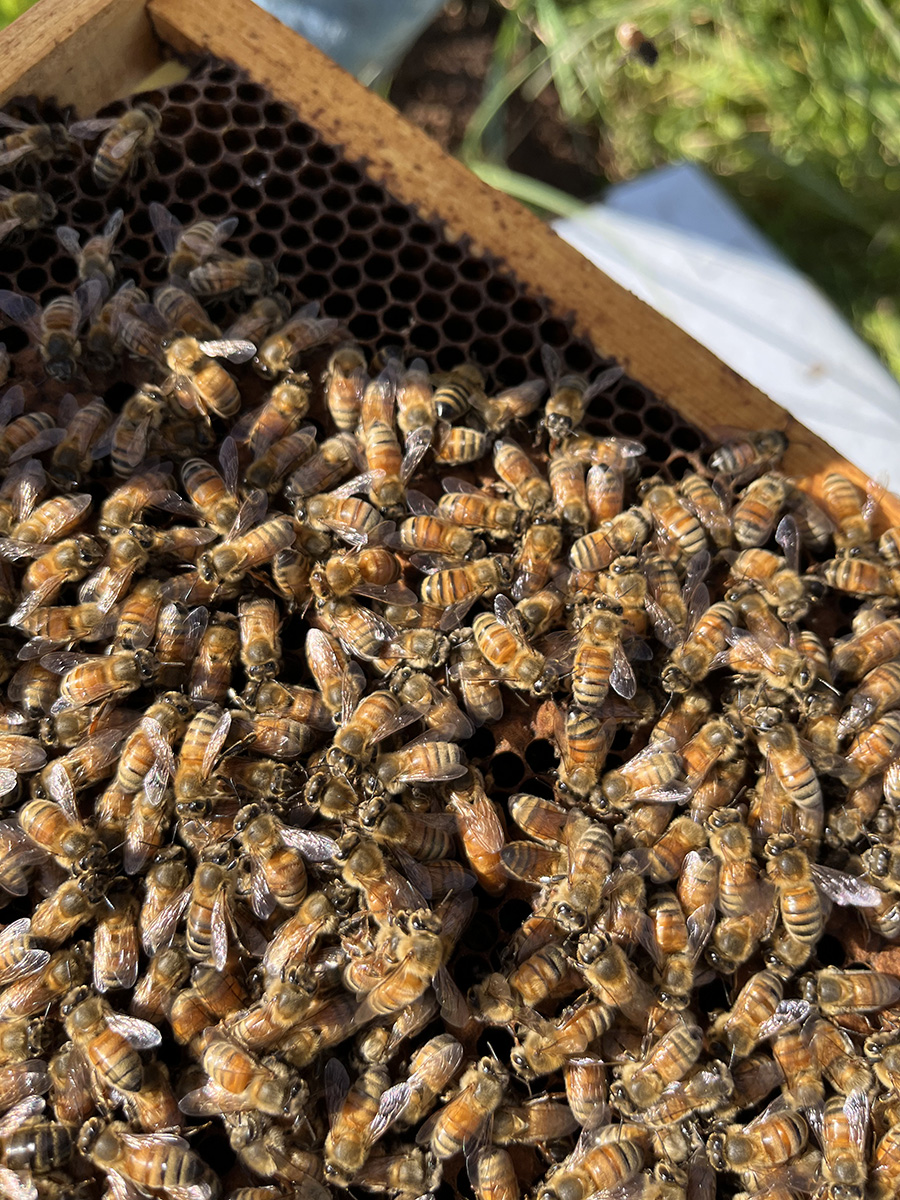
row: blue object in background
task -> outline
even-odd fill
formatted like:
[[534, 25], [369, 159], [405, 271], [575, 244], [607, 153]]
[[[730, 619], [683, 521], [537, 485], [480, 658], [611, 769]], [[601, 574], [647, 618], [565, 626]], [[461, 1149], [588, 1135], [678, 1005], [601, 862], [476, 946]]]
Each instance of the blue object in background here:
[[367, 86], [380, 74], [394, 67], [420, 33], [441, 10], [446, 0], [259, 0], [262, 7], [316, 46]]

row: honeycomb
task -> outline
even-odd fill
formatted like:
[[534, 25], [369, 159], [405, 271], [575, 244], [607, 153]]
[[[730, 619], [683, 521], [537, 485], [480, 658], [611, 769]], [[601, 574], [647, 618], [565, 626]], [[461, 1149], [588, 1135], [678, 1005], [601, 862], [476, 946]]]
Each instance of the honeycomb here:
[[[450, 239], [440, 221], [427, 219], [366, 174], [364, 163], [352, 162], [235, 65], [208, 61], [197, 66], [186, 81], [106, 106], [97, 116], [117, 116], [134, 101], [151, 103], [163, 111], [162, 142], [155, 147], [153, 169], [139, 171], [136, 184], [109, 197], [96, 186], [90, 171], [92, 144], [73, 146], [73, 158], [54, 161], [42, 185], [59, 207], [55, 224], [69, 224], [85, 236], [102, 230], [112, 205], [123, 208], [125, 220], [116, 245], [122, 276], [147, 289], [165, 281], [165, 259], [146, 213], [153, 200], [165, 206], [185, 225], [199, 218], [240, 217], [240, 224], [225, 248], [274, 262], [292, 304], [320, 300], [324, 315], [340, 319], [365, 350], [394, 345], [424, 356], [433, 370], [447, 371], [467, 358], [479, 365], [499, 389], [542, 375], [541, 345], [554, 346], [568, 370], [588, 374], [611, 361], [589, 342], [573, 335], [572, 322], [551, 314], [548, 301], [511, 275], [495, 257], [476, 254], [465, 239]], [[648, 474], [664, 465], [677, 478], [689, 467], [685, 455], [704, 449], [703, 434], [642, 385], [626, 376], [593, 402], [589, 429], [641, 440], [647, 448], [645, 466]], [[50, 231], [28, 239], [27, 248], [4, 245], [0, 285], [44, 304], [73, 285], [77, 266]], [[17, 326], [7, 325], [0, 334], [15, 363], [29, 339]], [[104, 394], [114, 409], [129, 392], [120, 382]], [[8, 110], [33, 121], [35, 108], [26, 102]], [[39, 111], [45, 121], [63, 116], [46, 103]], [[220, 325], [229, 315], [222, 306], [209, 310]], [[23, 186], [8, 174], [0, 179], [8, 187]], [[29, 376], [25, 359], [13, 378]]]

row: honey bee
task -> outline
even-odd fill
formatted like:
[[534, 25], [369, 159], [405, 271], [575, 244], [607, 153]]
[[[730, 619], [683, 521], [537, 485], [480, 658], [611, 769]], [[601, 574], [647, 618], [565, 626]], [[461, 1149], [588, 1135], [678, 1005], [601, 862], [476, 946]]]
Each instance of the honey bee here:
[[215, 359], [222, 358], [235, 363], [245, 362], [254, 352], [255, 348], [251, 342], [233, 342], [221, 339], [213, 340], [199, 340], [194, 336], [173, 336], [163, 340], [162, 347], [166, 363], [171, 373], [162, 390], [172, 395], [186, 411], [196, 414], [208, 421], [212, 415], [227, 419], [236, 415], [240, 407], [240, 394], [233, 379]]
[[[239, 223], [239, 217], [230, 217], [218, 222], [204, 219], [196, 222], [186, 228], [162, 205], [154, 201], [149, 204], [149, 214], [155, 231], [168, 257], [169, 278], [188, 280], [191, 271], [221, 253], [221, 247], [236, 229]], [[277, 302], [277, 298], [271, 302], [281, 315], [286, 316]], [[248, 340], [255, 341], [253, 337], [248, 336]]]
[[488, 435], [480, 431], [459, 426], [449, 426], [444, 422], [439, 422], [433, 430], [432, 447], [435, 462], [445, 465], [461, 465], [474, 462], [483, 457], [489, 446]]
[[838, 728], [841, 734], [851, 733], [856, 734], [874, 718], [878, 718], [885, 712], [900, 705], [900, 666], [896, 663], [888, 663], [875, 668], [864, 677], [860, 685], [848, 697], [849, 703], [840, 720]]
[[864, 783], [873, 776], [890, 767], [900, 748], [900, 713], [889, 712], [862, 730], [854, 737], [846, 752], [846, 759], [857, 772], [854, 782], [857, 784]]
[[784, 505], [789, 493], [788, 483], [782, 476], [772, 473], [767, 473], [754, 480], [741, 495], [731, 515], [732, 528], [735, 539], [741, 547], [759, 547], [769, 540], [777, 522], [780, 510]]
[[296, 369], [300, 356], [306, 351], [334, 339], [341, 327], [338, 319], [318, 316], [319, 304], [313, 301], [294, 312], [284, 323], [261, 344], [252, 361], [254, 369], [264, 378], [269, 379]]
[[191, 668], [188, 686], [189, 697], [196, 703], [222, 705], [226, 699], [231, 683], [234, 666], [238, 659], [239, 636], [236, 622], [230, 614], [224, 613], [213, 618], [201, 636]]
[[279, 635], [280, 623], [278, 611], [275, 601], [262, 598], [245, 598], [240, 601], [238, 614], [241, 661], [248, 679], [254, 682], [272, 678], [279, 672], [281, 664], [281, 641]]
[[773, 840], [767, 845], [766, 852], [769, 857], [768, 874], [776, 886], [783, 924], [791, 937], [803, 944], [814, 945], [820, 938], [824, 925], [824, 916], [817, 888], [839, 904], [855, 904], [863, 907], [878, 903], [877, 889], [852, 876], [837, 872], [820, 864], [811, 864], [806, 853], [795, 846], [792, 838], [785, 836]]
[[202, 1159], [190, 1149], [183, 1139], [172, 1134], [140, 1134], [131, 1132], [124, 1122], [104, 1123], [100, 1118], [92, 1118], [81, 1127], [77, 1143], [80, 1153], [101, 1170], [119, 1176], [138, 1192], [160, 1192], [177, 1200], [208, 1200], [214, 1191], [207, 1177], [209, 1173]]
[[[0, 189], [0, 242], [16, 229], [35, 230], [52, 221], [57, 213], [56, 204], [50, 196], [42, 193], [25, 191], [12, 191], [4, 187]], [[4, 156], [0, 150], [0, 160]]]
[[488, 397], [479, 388], [469, 395], [469, 404], [478, 414], [489, 433], [501, 433], [514, 421], [521, 421], [537, 409], [547, 385], [541, 380], [531, 380], [508, 388], [494, 396]]
[[0, 309], [12, 320], [27, 330], [38, 344], [40, 355], [48, 376], [63, 381], [70, 379], [77, 373], [82, 348], [79, 339], [79, 332], [84, 322], [88, 319], [101, 298], [101, 286], [96, 279], [80, 285], [74, 294], [64, 294], [53, 299], [42, 309], [31, 299], [10, 291], [0, 290]]
[[317, 891], [308, 894], [298, 910], [279, 925], [267, 947], [262, 960], [262, 966], [268, 981], [282, 978], [283, 974], [293, 966], [302, 964], [315, 947], [319, 939], [329, 936], [337, 931], [338, 919], [335, 909], [323, 892]]
[[389, 544], [408, 554], [421, 552], [444, 556], [449, 559], [463, 559], [469, 557], [477, 546], [484, 543], [476, 543], [474, 532], [459, 525], [454, 521], [438, 515], [435, 506], [417, 493], [407, 493], [407, 499], [411, 506], [424, 509], [420, 514], [404, 520]]
[[679, 481], [678, 490], [686, 506], [700, 522], [717, 547], [722, 548], [729, 546], [732, 538], [732, 522], [721, 491], [716, 485], [697, 473], [688, 473]]
[[836, 558], [820, 564], [819, 570], [824, 581], [831, 589], [863, 597], [887, 597], [896, 595], [896, 572], [888, 569], [873, 560], [861, 558]]
[[136, 898], [119, 891], [107, 896], [107, 903], [111, 909], [101, 915], [95, 928], [94, 943], [93, 982], [97, 992], [102, 993], [119, 988], [132, 988], [137, 980], [139, 951], [139, 940], [137, 922], [140, 907]]
[[873, 1200], [889, 1200], [894, 1193], [900, 1178], [900, 1131], [895, 1125], [885, 1133], [874, 1147], [869, 1172], [869, 1192]]
[[835, 968], [825, 968], [801, 981], [806, 998], [818, 1007], [825, 1016], [832, 1016], [850, 1012], [871, 1012], [894, 1004], [900, 994], [900, 983], [893, 975], [869, 970], [839, 970]]
[[59, 689], [59, 699], [56, 703], [57, 711], [64, 707], [78, 707], [95, 704], [111, 696], [127, 694], [155, 679], [157, 664], [154, 656], [147, 650], [135, 650], [104, 656], [84, 656], [72, 666], [68, 656], [48, 655], [46, 665], [58, 665], [64, 669]]
[[871, 490], [865, 501], [859, 490], [849, 479], [837, 472], [831, 472], [826, 475], [822, 485], [822, 498], [826, 509], [834, 524], [834, 542], [839, 558], [867, 555], [875, 549], [871, 526], [871, 521], [877, 506], [878, 497], [875, 490]]
[[433, 572], [422, 581], [420, 592], [424, 603], [451, 609], [467, 599], [494, 596], [510, 582], [512, 573], [507, 556], [491, 556], [453, 567], [437, 568], [443, 560], [426, 555], [416, 555], [415, 565], [421, 570]]
[[505, 1096], [508, 1074], [495, 1059], [484, 1057], [466, 1071], [461, 1078], [457, 1094], [419, 1129], [416, 1140], [419, 1145], [429, 1145], [432, 1153], [443, 1162], [473, 1143], [486, 1122], [500, 1106]]
[[741, 989], [731, 1009], [716, 1018], [711, 1027], [711, 1037], [723, 1039], [735, 1058], [746, 1058], [762, 1038], [761, 1031], [774, 1014], [783, 997], [783, 980], [772, 970], [763, 970], [751, 976]]
[[648, 541], [653, 527], [640, 508], [632, 508], [603, 523], [596, 529], [576, 539], [570, 548], [568, 561], [576, 570], [588, 572], [604, 570], [617, 558], [624, 555], [631, 555]]
[[763, 1172], [783, 1165], [798, 1157], [805, 1148], [808, 1136], [807, 1123], [800, 1113], [770, 1105], [764, 1112], [752, 1120], [747, 1126], [733, 1125], [712, 1133], [707, 1144], [708, 1159], [716, 1171], [734, 1171], [745, 1175], [756, 1172]]
[[468, 714], [476, 725], [499, 720], [503, 712], [503, 702], [494, 667], [484, 658], [474, 639], [458, 644], [455, 653], [455, 659], [450, 668], [451, 675], [458, 679], [461, 693]]
[[681, 1010], [687, 1007], [695, 984], [695, 972], [696, 964], [713, 931], [714, 910], [709, 901], [686, 915], [677, 897], [671, 892], [662, 892], [653, 897], [646, 911], [653, 924], [653, 940], [655, 944], [657, 967], [655, 981], [659, 989], [659, 1002], [665, 1009]]
[[33, 166], [39, 163], [49, 162], [58, 155], [64, 155], [69, 146], [69, 136], [71, 128], [67, 131], [64, 126], [39, 123], [29, 124], [3, 112], [0, 116], [0, 125], [13, 131], [0, 139], [0, 167], [5, 168], [18, 163], [28, 163]]
[[658, 1100], [665, 1087], [684, 1078], [698, 1059], [703, 1045], [703, 1035], [698, 1027], [686, 1024], [678, 1024], [662, 1036], [650, 1049], [645, 1058], [640, 1061], [623, 1065], [620, 1074], [621, 1083], [619, 1087], [638, 1108], [647, 1108]]
[[583, 615], [580, 624], [573, 665], [572, 695], [576, 705], [587, 712], [596, 711], [602, 707], [611, 686], [622, 697], [631, 698], [636, 694], [637, 685], [633, 670], [625, 654], [621, 639], [622, 626], [620, 618], [613, 613], [598, 607]]
[[338, 848], [337, 843], [325, 835], [287, 826], [254, 803], [240, 810], [234, 820], [235, 834], [243, 850], [248, 854], [254, 869], [252, 880], [252, 904], [254, 912], [261, 917], [268, 917], [277, 905], [289, 911], [297, 911], [306, 897], [307, 879], [303, 858], [319, 862], [331, 859]]
[[437, 515], [467, 530], [481, 531], [495, 538], [506, 538], [520, 530], [521, 510], [511, 501], [495, 499], [476, 489], [466, 490], [468, 486], [456, 480], [445, 480], [445, 488], [448, 484], [461, 490], [449, 491], [439, 500]]
[[379, 1103], [390, 1082], [389, 1072], [382, 1065], [369, 1065], [351, 1087], [345, 1071], [334, 1058], [326, 1066], [326, 1098], [332, 1117], [329, 1130], [324, 1143], [324, 1158], [328, 1174], [336, 1181], [350, 1178], [364, 1166], [376, 1136], [373, 1126], [379, 1110]]
[[[284, 489], [287, 496], [295, 501], [305, 497], [323, 493], [347, 475], [361, 455], [357, 442], [348, 433], [342, 433], [323, 442], [317, 451], [289, 476]], [[360, 489], [358, 483], [354, 481], [353, 491]]]
[[879, 620], [835, 644], [832, 650], [831, 661], [836, 678], [842, 676], [856, 682], [873, 669], [893, 659], [900, 651], [900, 619], [893, 619]]
[[127, 110], [118, 117], [101, 118], [77, 122], [69, 127], [70, 136], [81, 139], [91, 139], [101, 133], [105, 133], [95, 152], [92, 164], [92, 174], [95, 182], [101, 189], [110, 190], [134, 172], [140, 159], [148, 157], [161, 128], [162, 116], [152, 105], [143, 104]]
[[286, 515], [278, 515], [269, 518], [244, 533], [228, 537], [216, 547], [200, 555], [197, 567], [200, 580], [205, 583], [228, 585], [239, 581], [249, 571], [271, 561], [280, 550], [290, 547], [295, 539], [295, 530], [292, 522]]
[[97, 279], [101, 284], [105, 296], [115, 277], [115, 269], [111, 260], [112, 248], [123, 222], [123, 209], [116, 209], [107, 220], [102, 233], [87, 239], [82, 248], [79, 235], [71, 226], [57, 226], [56, 231], [57, 237], [63, 247], [76, 261], [79, 279], [85, 282], [91, 279]]
[[395, 752], [380, 754], [374, 763], [373, 772], [376, 788], [381, 789], [392, 795], [399, 795], [409, 785], [440, 783], [458, 778], [466, 773], [467, 767], [464, 752], [455, 743], [433, 740], [430, 733]]
[[187, 277], [190, 288], [196, 295], [210, 299], [221, 299], [239, 293], [248, 296], [256, 296], [273, 291], [278, 283], [278, 272], [272, 263], [264, 263], [254, 256], [228, 257], [209, 260], [191, 269]]
[[[0, 1022], [19, 1017], [28, 1018], [47, 1011], [62, 1000], [72, 989], [83, 984], [88, 977], [90, 944], [85, 942], [79, 942], [52, 954], [44, 967], [33, 974], [9, 984], [0, 995]], [[8, 1072], [0, 1073], [0, 1095], [6, 1081], [15, 1077]], [[32, 1094], [46, 1090], [46, 1086], [28, 1087], [24, 1094]]]
[[143, 1080], [143, 1065], [137, 1050], [158, 1046], [162, 1038], [158, 1029], [149, 1023], [114, 1011], [106, 1000], [82, 987], [71, 991], [60, 1006], [66, 1031], [103, 1087], [122, 1092], [134, 1092], [140, 1090]]
[[[173, 944], [160, 948], [150, 959], [143, 974], [136, 984], [129, 1010], [132, 1016], [157, 1024], [166, 1016], [174, 995], [181, 990], [190, 973], [190, 963], [182, 945]], [[145, 1067], [145, 1086], [147, 1081]]]
[[477, 647], [488, 663], [498, 672], [500, 679], [510, 687], [526, 690], [537, 696], [551, 692], [558, 686], [559, 671], [556, 665], [530, 646], [520, 617], [507, 597], [501, 595], [494, 600], [494, 613], [484, 613], [477, 615], [472, 627]]
[[206, 1115], [212, 1113], [255, 1111], [278, 1117], [297, 1117], [304, 1107], [307, 1097], [307, 1088], [284, 1063], [268, 1060], [264, 1063], [230, 1038], [220, 1035], [210, 1035], [206, 1040], [201, 1056], [201, 1064], [208, 1077], [205, 1085], [186, 1094], [179, 1102], [179, 1109], [189, 1115]]
[[473, 364], [464, 363], [455, 367], [446, 375], [437, 377], [433, 398], [434, 408], [439, 418], [451, 423], [461, 418], [472, 406], [472, 397], [482, 397], [485, 381], [483, 375]]
[[548, 1176], [539, 1193], [540, 1200], [585, 1200], [598, 1191], [602, 1193], [628, 1189], [638, 1175], [644, 1162], [644, 1153], [642, 1148], [643, 1132], [640, 1126], [623, 1124], [619, 1126], [599, 1125], [579, 1140], [574, 1151]]
[[714, 473], [732, 477], [732, 483], [740, 484], [777, 465], [788, 446], [788, 438], [779, 430], [766, 430], [757, 432], [746, 431], [739, 437], [724, 442], [709, 458], [709, 467]]
[[414, 594], [400, 582], [402, 571], [401, 563], [388, 548], [373, 546], [331, 557], [323, 566], [316, 567], [310, 574], [310, 583], [313, 593], [322, 600], [332, 596], [338, 597], [356, 594], [400, 605], [414, 602]]
[[331, 356], [322, 378], [328, 410], [338, 430], [352, 434], [358, 425], [364, 392], [368, 381], [366, 359], [360, 348], [354, 344], [347, 344], [336, 349]]
[[611, 367], [600, 372], [590, 384], [580, 375], [563, 373], [561, 360], [558, 353], [549, 345], [544, 345], [541, 350], [542, 363], [550, 384], [551, 394], [545, 403], [541, 426], [547, 430], [552, 445], [561, 440], [580, 426], [586, 415], [591, 401], [602, 392], [609, 390], [625, 374], [621, 367]]

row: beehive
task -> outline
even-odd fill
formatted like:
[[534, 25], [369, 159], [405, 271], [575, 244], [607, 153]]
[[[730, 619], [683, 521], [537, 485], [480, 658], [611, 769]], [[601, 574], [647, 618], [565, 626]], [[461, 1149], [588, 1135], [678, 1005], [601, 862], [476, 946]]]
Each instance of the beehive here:
[[[285, 53], [268, 41], [263, 64], [202, 58], [182, 82], [135, 95], [162, 108], [164, 142], [155, 155], [155, 167], [111, 199], [126, 212], [121, 244], [125, 275], [150, 288], [165, 278], [165, 264], [146, 212], [150, 201], [162, 203], [182, 222], [238, 214], [242, 221], [228, 247], [273, 260], [293, 304], [319, 299], [324, 313], [345, 321], [350, 333], [371, 352], [391, 344], [424, 356], [435, 369], [446, 370], [468, 357], [482, 366], [497, 389], [542, 374], [540, 349], [552, 345], [570, 370], [590, 374], [610, 360], [625, 362], [633, 371], [593, 404], [590, 429], [640, 439], [647, 448], [646, 474], [664, 467], [677, 479], [706, 444], [706, 431], [726, 389], [734, 406], [747, 405], [743, 426], [787, 424], [769, 405], [678, 333], [573, 260], [548, 234], [534, 274], [525, 270], [517, 222], [532, 239], [538, 236], [527, 220], [475, 191], [473, 238], [459, 225], [466, 201], [457, 195], [445, 220], [433, 198], [440, 179], [432, 178], [415, 194], [422, 168], [410, 156], [408, 131], [389, 123], [406, 141], [407, 169], [400, 184], [383, 168], [391, 140], [372, 117], [366, 131], [381, 140], [380, 162], [368, 162], [359, 129], [350, 129], [345, 146], [335, 114], [299, 103], [271, 72], [271, 58]], [[554, 762], [552, 745], [517, 714], [496, 727], [479, 731], [468, 750], [474, 760], [491, 760], [491, 782], [498, 797], [522, 787], [549, 796], [545, 775]], [[73, 284], [74, 265], [49, 234], [5, 251], [0, 284], [44, 303]], [[56, 166], [44, 183], [59, 207], [58, 221], [88, 235], [102, 228], [111, 204], [92, 182], [87, 150]], [[453, 967], [463, 989], [478, 978], [501, 930], [508, 934], [527, 910], [511, 892], [498, 912], [485, 905], [467, 930]], [[584, 280], [596, 280], [602, 301], [631, 311], [635, 324], [628, 340], [610, 308], [609, 324], [564, 307], [569, 267], [575, 294]], [[236, 4], [214, 27], [209, 47], [238, 59], [239, 28], [273, 30], [263, 15]], [[826, 448], [793, 427], [793, 471], [813, 476], [833, 463]], [[29, 380], [36, 357], [21, 331], [9, 325], [0, 334], [13, 354], [14, 380]], [[179, 49], [198, 48], [189, 27], [200, 18], [189, 8], [183, 12], [187, 32], [178, 38], [176, 19], [163, 3], [153, 10]], [[104, 390], [112, 408], [117, 407], [130, 388], [117, 377]], [[311, 74], [337, 79], [312, 51], [301, 51]], [[424, 165], [458, 182], [457, 168], [431, 154]], [[49, 105], [23, 105], [17, 111], [53, 120], [63, 114]], [[484, 208], [497, 207], [496, 238], [486, 240]], [[507, 1050], [494, 1032], [480, 1036], [477, 1049]], [[120, 98], [98, 108], [99, 115], [116, 115], [128, 102]], [[62, 75], [60, 98], [80, 101], [77, 86], [69, 95]], [[211, 314], [224, 325], [231, 314], [222, 306]], [[214, 1164], [219, 1146], [206, 1144], [204, 1154]], [[51, 402], [65, 387], [51, 384], [45, 394]], [[89, 116], [94, 108], [79, 103], [78, 117]], [[353, 95], [353, 84], [340, 77], [341, 87]], [[557, 258], [552, 276], [540, 272]]]

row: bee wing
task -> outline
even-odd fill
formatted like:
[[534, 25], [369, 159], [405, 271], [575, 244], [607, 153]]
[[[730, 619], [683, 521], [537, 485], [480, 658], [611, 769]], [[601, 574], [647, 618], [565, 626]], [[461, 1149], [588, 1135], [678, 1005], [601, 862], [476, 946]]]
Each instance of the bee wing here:
[[610, 676], [610, 683], [616, 693], [626, 699], [632, 699], [637, 692], [637, 681], [632, 667], [620, 642], [617, 642], [613, 654], [613, 661]]
[[202, 1087], [187, 1093], [177, 1102], [181, 1112], [190, 1116], [212, 1116], [243, 1111], [247, 1103], [240, 1093], [232, 1093], [218, 1087], [210, 1080]]
[[23, 1174], [18, 1174], [5, 1166], [0, 1166], [0, 1192], [4, 1200], [38, 1200], [38, 1192], [36, 1186]]
[[418, 491], [410, 489], [406, 493], [406, 503], [409, 511], [415, 515], [433, 515], [437, 510], [437, 505], [429, 497]]
[[[607, 390], [622, 378], [625, 372], [623, 367], [616, 365], [601, 371], [591, 382], [585, 390], [583, 397], [583, 402], [588, 403], [601, 393]], [[641, 446], [640, 450], [632, 451], [626, 455], [621, 451], [624, 456], [633, 457], [647, 452], [645, 447]], [[631, 445], [641, 445], [635, 442]], [[621, 439], [624, 443], [627, 439]], [[619, 439], [608, 439], [611, 441]]]
[[201, 777], [207, 779], [211, 774], [229, 733], [232, 721], [232, 713], [226, 710], [222, 712], [212, 733], [204, 754], [201, 766]]
[[161, 1043], [161, 1034], [158, 1028], [149, 1022], [121, 1013], [113, 1012], [108, 1015], [107, 1020], [108, 1027], [125, 1039], [133, 1048], [142, 1050], [153, 1048]]
[[23, 463], [17, 471], [18, 476], [15, 483], [13, 497], [14, 515], [17, 522], [24, 520], [31, 514], [41, 493], [46, 485], [46, 473], [38, 459], [32, 458]]
[[334, 1123], [335, 1118], [343, 1105], [350, 1087], [350, 1080], [347, 1070], [339, 1060], [333, 1057], [325, 1064], [324, 1075], [325, 1099], [330, 1122]]
[[13, 464], [24, 459], [37, 455], [60, 444], [65, 439], [65, 430], [57, 428], [49, 428], [41, 431], [32, 439], [9, 456], [9, 463]]
[[63, 248], [73, 257], [77, 257], [81, 253], [80, 238], [77, 232], [71, 226], [58, 226], [56, 229], [56, 234], [59, 241]]
[[418, 708], [411, 704], [406, 704], [396, 713], [381, 724], [375, 731], [371, 739], [373, 744], [379, 743], [388, 737], [421, 719], [422, 714]]
[[23, 413], [25, 405], [25, 396], [21, 385], [12, 385], [4, 394], [0, 404], [0, 427], [5, 427], [9, 422]]
[[876, 887], [859, 878], [819, 864], [811, 864], [812, 874], [815, 882], [830, 899], [843, 906], [851, 905], [859, 907], [875, 907], [881, 902], [882, 894]]
[[399, 865], [402, 869], [403, 874], [426, 901], [431, 900], [433, 892], [430, 876], [423, 866], [409, 855], [400, 846], [394, 846], [392, 851]]
[[788, 567], [795, 571], [799, 570], [800, 537], [795, 518], [790, 514], [786, 514], [780, 521], [775, 532], [775, 539], [784, 552]]
[[8, 561], [15, 561], [26, 558], [38, 558], [47, 551], [47, 544], [27, 542], [11, 538], [0, 538], [0, 557]]
[[436, 973], [432, 983], [433, 988], [440, 1007], [441, 1016], [448, 1027], [456, 1029], [463, 1029], [469, 1023], [472, 1015], [465, 997], [452, 978], [451, 974], [445, 966], [441, 966]]
[[690, 611], [693, 596], [696, 590], [709, 572], [712, 560], [708, 550], [704, 550], [692, 556], [688, 563], [682, 590], [682, 595], [686, 605]]
[[847, 1117], [851, 1138], [858, 1148], [864, 1151], [867, 1141], [871, 1118], [871, 1100], [867, 1093], [857, 1090], [849, 1093], [846, 1097], [843, 1109]]
[[432, 430], [425, 425], [414, 430], [407, 436], [405, 444], [405, 453], [403, 457], [400, 472], [401, 478], [405, 484], [413, 475], [432, 442]]
[[339, 849], [337, 842], [325, 835], [310, 831], [283, 826], [280, 835], [285, 844], [301, 852], [304, 857], [313, 862], [323, 862], [332, 860]]
[[43, 1111], [45, 1107], [45, 1101], [39, 1097], [27, 1097], [13, 1106], [0, 1121], [0, 1137], [7, 1137], [22, 1125], [25, 1121]]
[[18, 782], [18, 777], [16, 771], [11, 768], [4, 767], [0, 769], [0, 796], [4, 796], [9, 794], [15, 790]]
[[[341, 721], [345, 722], [349, 719], [365, 689], [366, 683], [365, 675], [357, 663], [353, 662], [349, 663], [346, 669], [342, 671], [335, 655], [335, 662], [336, 672], [341, 672]], [[321, 631], [310, 630], [309, 637]], [[327, 646], [328, 652], [333, 653], [330, 646]]]
[[31, 151], [31, 146], [28, 144], [24, 144], [0, 153], [0, 168], [11, 165], [28, 155]]
[[20, 218], [14, 217], [6, 220], [0, 223], [0, 241], [3, 241], [9, 234], [19, 227], [22, 223]]
[[392, 1086], [382, 1093], [376, 1115], [369, 1128], [369, 1134], [372, 1142], [382, 1137], [402, 1114], [407, 1105], [412, 1094], [412, 1089], [408, 1080]]
[[711, 904], [706, 904], [701, 906], [688, 916], [686, 920], [688, 935], [688, 946], [690, 958], [693, 964], [698, 960], [710, 937], [715, 926], [716, 918], [715, 907]]
[[138, 973], [138, 947], [136, 938], [123, 939], [113, 932], [108, 923], [100, 921], [96, 926], [94, 936], [94, 950], [93, 979], [95, 990], [101, 994], [113, 988], [133, 988], [136, 982]]
[[371, 598], [384, 603], [406, 607], [414, 605], [417, 601], [417, 595], [400, 582], [386, 585], [364, 584], [356, 586], [352, 589], [353, 594]]
[[556, 389], [562, 370], [562, 363], [558, 353], [551, 345], [544, 343], [541, 348], [541, 359], [544, 370], [551, 388]]
[[111, 147], [108, 147], [108, 152], [110, 157], [115, 160], [120, 160], [127, 157], [133, 150], [142, 135], [143, 130], [139, 129], [135, 129], [119, 137]]
[[495, 597], [493, 607], [496, 618], [508, 627], [523, 641], [528, 642], [526, 631], [521, 615], [510, 598], [501, 594]]
[[120, 117], [109, 117], [107, 118], [97, 118], [75, 122], [68, 127], [68, 133], [78, 139], [87, 139], [95, 136], [110, 129], [118, 123]]
[[669, 649], [674, 649], [684, 641], [687, 630], [673, 621], [665, 609], [660, 606], [652, 596], [647, 595], [644, 600], [644, 607], [653, 625], [658, 640]]
[[142, 929], [142, 944], [147, 954], [151, 956], [156, 953], [159, 948], [171, 942], [178, 923], [189, 905], [191, 897], [190, 889], [185, 889], [182, 893], [162, 909], [153, 920]]
[[211, 919], [211, 925], [213, 956], [213, 961], [216, 968], [220, 973], [224, 973], [228, 954], [228, 911], [227, 894], [224, 889], [220, 889], [213, 904]]
[[445, 493], [463, 493], [467, 494], [478, 495], [488, 499], [495, 499], [492, 494], [482, 489], [479, 489], [469, 482], [460, 478], [459, 477], [447, 477], [442, 480], [442, 486]]
[[260, 523], [268, 511], [268, 498], [265, 492], [260, 489], [254, 489], [245, 499], [238, 512], [234, 524], [226, 537], [226, 541], [232, 540]]
[[108, 291], [109, 284], [104, 280], [93, 278], [83, 283], [76, 289], [75, 294], [79, 309], [79, 317], [76, 323], [76, 328], [81, 326], [87, 319], [92, 319]]
[[247, 361], [255, 355], [256, 347], [249, 341], [241, 340], [219, 339], [219, 340], [199, 342], [200, 351], [212, 357], [223, 358], [232, 363], [239, 364]]
[[333, 489], [327, 494], [344, 499], [349, 498], [356, 494], [368, 491], [372, 485], [381, 481], [385, 472], [372, 470], [361, 473]]
[[239, 468], [238, 454], [236, 441], [233, 436], [228, 436], [223, 441], [219, 455], [219, 461], [222, 468], [223, 479], [227, 488], [233, 495], [237, 495]]
[[[39, 318], [40, 309], [34, 301], [9, 290], [1, 289], [0, 294], [0, 308], [10, 319], [28, 329], [33, 335], [40, 336]], [[2, 156], [0, 156], [0, 166], [2, 166]]]
[[30, 919], [22, 918], [8, 925], [0, 935], [0, 956], [5, 957], [10, 953], [15, 955], [15, 961], [11, 961], [0, 970], [0, 984], [5, 984], [36, 972], [44, 967], [50, 956], [48, 951], [39, 949], [30, 949], [23, 953], [15, 951], [12, 945], [19, 937], [26, 936], [30, 933]]
[[439, 622], [439, 631], [446, 633], [457, 628], [461, 623], [478, 598], [474, 593], [447, 607]]
[[[266, 921], [276, 907], [277, 902], [270, 889], [262, 865], [258, 862], [251, 878], [251, 908], [255, 916]], [[256, 855], [251, 851], [251, 858], [256, 859]]]

